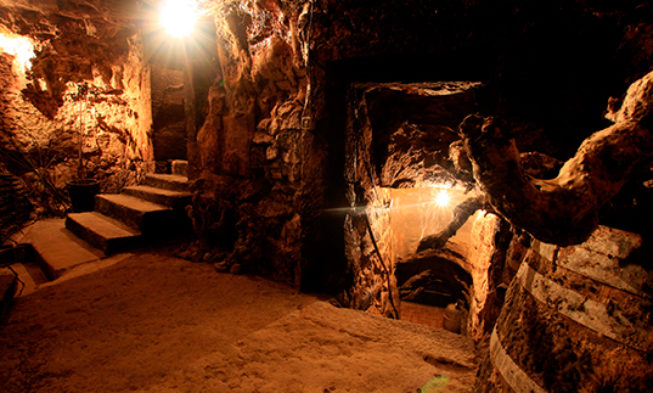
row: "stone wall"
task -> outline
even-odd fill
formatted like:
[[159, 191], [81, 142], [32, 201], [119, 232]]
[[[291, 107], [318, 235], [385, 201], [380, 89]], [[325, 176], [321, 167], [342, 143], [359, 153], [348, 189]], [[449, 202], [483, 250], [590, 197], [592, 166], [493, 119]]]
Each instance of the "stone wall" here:
[[167, 67], [162, 64], [154, 63], [151, 67], [151, 94], [153, 123], [152, 128], [152, 139], [157, 172], [168, 172], [169, 160], [186, 158], [186, 137], [184, 103], [184, 79], [182, 70]]
[[337, 299], [344, 306], [356, 309], [364, 310], [377, 314], [396, 318], [400, 317], [400, 305], [398, 289], [394, 272], [396, 265], [396, 253], [394, 249], [394, 235], [390, 225], [389, 206], [391, 200], [387, 191], [383, 189], [369, 190], [352, 195], [351, 213], [346, 216], [344, 224], [345, 230], [345, 252], [348, 268], [345, 273], [349, 276], [350, 284], [346, 290], [340, 293]]
[[[449, 148], [458, 138], [455, 128], [468, 112], [476, 110], [476, 93], [481, 84], [469, 82], [398, 83], [367, 83], [350, 84], [344, 167], [347, 199], [351, 211], [345, 218], [345, 253], [353, 285], [347, 291], [348, 306], [360, 307], [361, 300], [379, 292], [378, 299], [386, 302], [373, 303], [372, 309], [385, 315], [398, 315], [399, 307], [395, 273], [397, 258], [422, 266], [426, 259], [416, 255], [419, 242], [426, 236], [436, 233], [448, 226], [452, 219], [455, 207], [465, 200], [470, 189], [469, 180], [459, 175], [450, 159]], [[451, 261], [471, 274], [475, 267], [465, 251], [473, 246], [472, 242], [464, 242], [452, 252], [458, 256]], [[448, 206], [438, 206], [435, 202], [438, 192], [445, 192], [450, 200]], [[438, 281], [437, 266], [433, 278]], [[458, 241], [464, 237], [462, 229]], [[368, 308], [370, 302], [361, 302]]]
[[271, 2], [262, 2], [240, 5], [235, 2], [225, 2], [215, 12], [219, 69], [219, 74], [208, 92], [209, 106], [205, 121], [197, 133], [197, 153], [188, 158], [198, 167], [198, 175], [193, 184], [194, 200], [192, 215], [208, 260], [221, 263], [221, 268], [230, 268], [235, 265], [266, 274], [277, 279], [299, 285], [301, 279], [302, 215], [305, 184], [302, 165], [306, 161], [304, 148], [310, 141], [302, 129], [301, 120], [306, 84], [304, 63], [299, 42], [299, 24], [301, 5]]
[[509, 243], [512, 237], [509, 225], [498, 216], [484, 211], [479, 211], [471, 218], [473, 224], [469, 246], [471, 247], [469, 260], [473, 284], [471, 290], [471, 300], [469, 306], [469, 317], [467, 321], [467, 335], [478, 341], [487, 336], [494, 325], [503, 304], [506, 283], [503, 279], [502, 273], [505, 269], [506, 257]]
[[[397, 257], [401, 259], [409, 258], [417, 253], [417, 249], [421, 240], [426, 236], [438, 233], [445, 229], [453, 218], [453, 211], [457, 205], [464, 201], [466, 196], [464, 188], [454, 188], [438, 187], [434, 185], [430, 187], [408, 188], [388, 188], [392, 201], [392, 208], [390, 212], [390, 224], [395, 235], [394, 239]], [[468, 259], [473, 247], [470, 237], [474, 219], [470, 219], [447, 241], [451, 243], [446, 247], [453, 248], [466, 260]], [[444, 206], [437, 205], [436, 199], [440, 193], [445, 193], [449, 199], [449, 203]], [[462, 269], [469, 270], [469, 268], [463, 265]]]
[[[244, 264], [295, 285], [307, 282], [336, 293], [352, 285], [344, 250], [344, 213], [333, 213], [360, 197], [370, 206], [383, 205], [382, 198], [368, 198], [369, 187], [347, 196], [350, 185], [342, 178], [352, 158], [345, 155], [349, 85], [358, 82], [477, 80], [487, 86], [479, 97], [478, 111], [518, 119], [520, 126], [515, 128], [520, 149], [566, 158], [598, 123], [608, 96], [622, 93], [624, 85], [649, 68], [650, 51], [645, 32], [648, 28], [631, 3], [610, 9], [571, 0], [563, 0], [524, 6], [522, 2], [468, 1], [464, 0], [405, 2], [390, 0], [372, 3], [363, 1], [270, 1], [243, 2], [227, 1], [211, 9], [216, 23], [219, 73], [209, 92], [209, 110], [197, 136], [197, 152], [188, 158], [197, 164], [193, 216], [206, 250], [205, 259], [224, 263], [223, 267]], [[411, 176], [395, 179], [380, 166], [375, 184], [394, 187]], [[411, 131], [428, 140], [425, 131], [411, 127]], [[445, 153], [434, 141], [435, 155]], [[380, 239], [386, 235], [373, 228]]]
[[350, 101], [346, 135], [346, 148], [345, 179], [348, 208], [344, 224], [345, 255], [347, 259], [347, 268], [345, 272], [349, 285], [338, 299], [343, 305], [358, 309], [367, 310], [383, 315], [400, 318], [399, 294], [394, 273], [396, 262], [395, 237], [391, 223], [391, 194], [388, 188], [381, 188], [373, 158], [373, 146], [374, 138], [378, 137], [370, 123], [368, 102], [364, 96], [359, 99]]
[[[116, 192], [126, 185], [135, 183], [141, 175], [152, 166], [150, 78], [139, 34], [125, 26], [121, 30], [89, 17], [60, 14], [57, 10], [37, 11], [14, 7], [0, 7], [0, 32], [10, 39], [27, 39], [33, 47], [31, 65], [16, 65], [16, 56], [4, 53], [0, 59], [0, 86], [0, 135], [3, 149], [2, 160], [6, 168], [23, 179], [39, 212], [60, 214], [68, 204], [65, 186], [68, 181], [79, 176], [92, 177], [100, 181], [101, 189], [107, 192]], [[89, 91], [81, 96], [77, 94], [80, 86], [85, 86]], [[80, 172], [80, 149], [83, 160]]]

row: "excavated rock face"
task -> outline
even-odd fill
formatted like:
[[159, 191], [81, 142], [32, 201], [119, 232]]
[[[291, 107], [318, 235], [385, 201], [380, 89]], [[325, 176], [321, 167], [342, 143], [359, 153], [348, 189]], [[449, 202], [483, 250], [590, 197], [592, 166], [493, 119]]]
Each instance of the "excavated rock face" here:
[[[346, 273], [353, 277], [353, 285], [342, 294], [343, 302], [351, 306], [399, 317], [399, 300], [395, 280], [398, 258], [410, 259], [425, 231], [450, 218], [451, 207], [440, 208], [433, 202], [439, 191], [446, 192], [456, 200], [464, 198], [464, 186], [470, 187], [463, 170], [457, 170], [450, 157], [449, 146], [460, 140], [454, 128], [467, 113], [476, 109], [475, 92], [481, 84], [468, 82], [430, 83], [432, 84], [368, 83], [352, 85], [350, 106], [348, 112], [345, 172], [347, 201], [352, 211], [345, 220], [346, 253], [349, 269]], [[451, 261], [472, 273], [465, 257]], [[408, 212], [417, 204], [419, 212], [412, 215]], [[399, 187], [412, 193], [392, 192]]]
[[[384, 314], [395, 313], [390, 302], [393, 283], [383, 278], [381, 261], [352, 266], [350, 256], [360, 253], [368, 262], [378, 258], [370, 239], [358, 249], [367, 231], [365, 221], [344, 217], [343, 210], [354, 201], [364, 201], [370, 207], [387, 207], [388, 196], [373, 187], [411, 187], [439, 178], [473, 187], [472, 168], [457, 134], [457, 123], [430, 119], [438, 111], [386, 90], [378, 90], [376, 136], [361, 143], [370, 143], [372, 174], [360, 173], [374, 180], [351, 194], [343, 176], [353, 159], [346, 155], [345, 129], [352, 116], [346, 110], [354, 98], [349, 92], [353, 83], [465, 81], [481, 81], [484, 86], [473, 111], [506, 117], [510, 122], [526, 173], [544, 177], [551, 177], [592, 131], [604, 125], [601, 115], [608, 97], [621, 95], [626, 85], [649, 70], [651, 55], [650, 25], [642, 16], [649, 7], [631, 2], [610, 8], [581, 1], [565, 0], [535, 4], [465, 0], [405, 2], [386, 0], [381, 2], [349, 1], [227, 1], [211, 8], [216, 24], [219, 73], [209, 91], [209, 112], [197, 135], [197, 151], [188, 158], [198, 168], [193, 215], [206, 247], [223, 249], [207, 255], [227, 258], [228, 264], [245, 263], [289, 282], [302, 283], [305, 287], [333, 290], [360, 288], [343, 303], [360, 308], [362, 304]], [[388, 219], [378, 209], [370, 221], [383, 249], [386, 233], [381, 224]], [[485, 331], [498, 311], [495, 303], [481, 324]], [[404, 122], [396, 122], [403, 111], [419, 116]], [[507, 281], [494, 278], [502, 273], [492, 271], [487, 282]], [[225, 242], [219, 234], [234, 233], [234, 239]], [[356, 236], [344, 241], [346, 231], [358, 232]], [[390, 271], [392, 258], [382, 258]], [[497, 266], [509, 265], [498, 260]]]
[[[127, 2], [104, 2], [4, 1], [0, 6], [0, 32], [6, 38], [0, 65], [3, 69], [1, 78], [0, 121], [4, 164], [14, 173], [22, 177], [43, 211], [60, 211], [66, 204], [65, 183], [76, 176], [96, 177], [105, 191], [117, 191], [126, 184], [133, 183], [152, 161], [152, 147], [149, 135], [151, 125], [150, 82], [136, 23], [129, 19], [137, 3]], [[8, 46], [13, 42], [22, 42], [32, 65], [18, 64], [22, 54], [15, 55]], [[84, 169], [80, 173], [78, 157], [81, 151]]]
[[444, 82], [446, 83], [401, 84], [397, 83], [377, 84], [368, 83], [359, 85], [353, 87], [367, 104], [365, 110], [369, 119], [369, 125], [361, 123], [362, 127], [368, 126], [372, 128], [373, 135], [368, 143], [372, 150], [371, 163], [375, 172], [380, 174], [380, 186], [396, 188], [417, 187], [436, 184], [470, 184], [471, 178], [470, 173], [464, 170], [464, 163], [458, 163], [462, 168], [456, 168], [457, 162], [453, 159], [455, 147], [460, 139], [457, 133], [457, 126], [466, 114], [477, 111], [476, 93], [481, 84], [477, 82]]
[[[227, 265], [239, 263], [253, 270], [261, 271], [282, 280], [299, 283], [301, 275], [301, 255], [302, 219], [300, 215], [303, 189], [301, 165], [307, 152], [301, 149], [312, 139], [301, 131], [301, 114], [303, 107], [306, 82], [304, 64], [299, 46], [299, 25], [301, 5], [295, 2], [270, 2], [251, 3], [225, 2], [215, 9], [218, 57], [220, 65], [219, 74], [208, 92], [208, 113], [197, 134], [197, 153], [189, 157], [191, 164], [198, 168], [199, 177], [194, 184], [195, 194], [192, 215], [205, 247], [215, 249], [210, 258], [225, 257]], [[216, 237], [217, 233], [229, 233], [237, 235], [231, 241]]]
[[185, 129], [184, 90], [184, 79], [182, 70], [164, 67], [154, 63], [151, 68], [152, 116], [153, 122], [152, 139], [154, 152], [158, 172], [168, 172], [169, 160], [186, 158]]
[[[616, 109], [625, 85], [650, 70], [652, 49], [647, 3], [625, 2], [612, 8], [576, 0], [561, 0], [537, 4], [463, 0], [404, 2], [392, 0], [380, 1], [230, 0], [221, 2], [202, 2], [214, 24], [216, 60], [195, 53], [191, 62], [192, 99], [185, 95], [185, 133], [195, 196], [191, 214], [209, 260], [237, 263], [309, 289], [348, 290], [347, 305], [396, 314], [391, 303], [393, 254], [388, 215], [379, 210], [367, 218], [380, 243], [374, 248], [364, 222], [345, 209], [365, 205], [387, 209], [393, 192], [380, 188], [414, 188], [437, 180], [474, 189], [471, 164], [456, 130], [459, 118], [474, 111], [508, 117], [526, 174], [551, 177], [590, 132], [604, 125], [600, 115], [610, 95]], [[9, 171], [21, 175], [32, 189], [48, 195], [40, 205], [56, 211], [60, 205], [62, 185], [76, 173], [77, 133], [82, 130], [82, 154], [88, 171], [103, 180], [105, 190], [115, 190], [152, 164], [150, 86], [139, 31], [147, 25], [147, 1], [0, 1], [1, 32], [11, 38], [23, 38], [34, 48], [31, 69], [14, 65], [16, 56], [5, 50], [0, 59], [2, 91], [0, 98], [4, 156]], [[155, 104], [160, 151], [162, 156], [181, 154], [180, 146], [166, 142], [167, 135], [182, 136], [179, 77], [164, 71], [156, 75]], [[364, 183], [343, 176], [361, 163], [353, 163], [345, 133], [351, 119], [352, 86], [373, 86], [368, 116], [373, 135], [358, 141], [357, 149], [369, 152], [368, 167], [356, 168]], [[435, 81], [480, 81], [484, 89], [443, 105], [423, 97]], [[620, 197], [624, 206], [611, 210], [609, 216], [619, 222], [620, 211], [634, 207], [630, 194]], [[387, 88], [397, 81], [413, 82], [413, 91]], [[92, 92], [75, 101], [80, 84], [86, 82]], [[459, 109], [453, 117], [450, 105]]]

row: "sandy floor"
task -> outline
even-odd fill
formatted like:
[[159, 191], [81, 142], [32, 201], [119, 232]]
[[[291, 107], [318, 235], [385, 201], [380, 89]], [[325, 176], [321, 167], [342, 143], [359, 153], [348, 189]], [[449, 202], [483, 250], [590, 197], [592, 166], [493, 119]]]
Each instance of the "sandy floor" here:
[[472, 342], [461, 336], [401, 321], [392, 321], [352, 310], [338, 309], [313, 297], [297, 293], [287, 287], [259, 278], [215, 273], [213, 267], [158, 255], [145, 253], [132, 256], [105, 269], [44, 288], [18, 299], [7, 325], [0, 328], [0, 391], [5, 392], [261, 392], [353, 392], [414, 393], [437, 375], [448, 375], [449, 381], [443, 392], [469, 392], [476, 372]]

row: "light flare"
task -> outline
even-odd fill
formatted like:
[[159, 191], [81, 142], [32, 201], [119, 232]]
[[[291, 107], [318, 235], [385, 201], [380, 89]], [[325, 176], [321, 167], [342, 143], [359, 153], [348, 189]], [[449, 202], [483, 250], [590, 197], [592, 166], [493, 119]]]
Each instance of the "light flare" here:
[[17, 68], [14, 70], [23, 73], [28, 70], [31, 70], [32, 64], [31, 60], [36, 56], [34, 52], [34, 46], [29, 38], [17, 35], [8, 35], [0, 32], [0, 50], [5, 53], [14, 56], [14, 66]]
[[447, 206], [450, 202], [450, 197], [447, 191], [446, 190], [442, 190], [436, 195], [435, 200], [435, 202], [437, 206], [443, 207]]
[[169, 35], [178, 38], [186, 37], [192, 33], [196, 23], [199, 18], [200, 14], [198, 5], [196, 1], [188, 0], [165, 0], [161, 7], [159, 20], [161, 25]]

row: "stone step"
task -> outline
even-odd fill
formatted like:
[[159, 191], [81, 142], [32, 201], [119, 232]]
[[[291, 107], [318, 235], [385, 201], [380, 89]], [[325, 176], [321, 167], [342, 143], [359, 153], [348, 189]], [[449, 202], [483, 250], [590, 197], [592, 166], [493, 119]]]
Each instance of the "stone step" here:
[[171, 165], [171, 170], [172, 174], [184, 176], [187, 177], [188, 161], [186, 160], [172, 160]]
[[149, 186], [154, 187], [177, 191], [188, 191], [189, 185], [188, 178], [184, 176], [172, 174], [157, 174], [151, 173], [146, 175], [145, 182], [144, 184]]
[[25, 229], [25, 232], [20, 241], [24, 243], [30, 243], [36, 253], [36, 259], [49, 280], [53, 280], [59, 277], [69, 270], [80, 265], [97, 261], [105, 256], [103, 252], [80, 238], [66, 228], [64, 219], [46, 219], [38, 221]]
[[145, 235], [150, 235], [163, 232], [174, 224], [176, 218], [173, 209], [163, 205], [155, 203], [133, 196], [122, 194], [99, 194], [96, 196], [95, 207], [98, 212], [121, 221], [131, 227], [141, 231]]
[[24, 296], [28, 295], [36, 291], [39, 286], [50, 281], [40, 266], [33, 262], [29, 261], [21, 263], [17, 262], [8, 265], [4, 268], [0, 268], [0, 275], [10, 273], [19, 275], [18, 276], [19, 283], [15, 297]]
[[120, 222], [98, 212], [86, 212], [82, 213], [74, 213], [68, 214], [65, 227], [84, 240], [108, 254], [120, 252], [136, 246], [140, 243], [141, 237], [141, 233], [131, 228]]
[[177, 208], [185, 206], [191, 202], [191, 193], [187, 191], [178, 191], [144, 185], [134, 186], [123, 188], [123, 193], [143, 199], [152, 202], [170, 207]]

